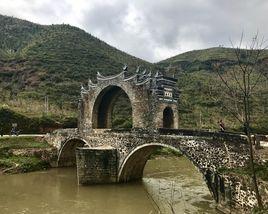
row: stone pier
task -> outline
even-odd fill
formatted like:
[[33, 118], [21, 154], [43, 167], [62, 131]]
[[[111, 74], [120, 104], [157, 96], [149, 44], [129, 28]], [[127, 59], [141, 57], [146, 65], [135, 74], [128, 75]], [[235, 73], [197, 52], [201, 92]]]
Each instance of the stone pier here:
[[82, 147], [76, 149], [77, 172], [78, 182], [79, 185], [99, 184], [108, 183], [115, 183], [117, 180], [117, 172], [118, 164], [117, 149], [110, 147], [96, 147], [94, 148]]

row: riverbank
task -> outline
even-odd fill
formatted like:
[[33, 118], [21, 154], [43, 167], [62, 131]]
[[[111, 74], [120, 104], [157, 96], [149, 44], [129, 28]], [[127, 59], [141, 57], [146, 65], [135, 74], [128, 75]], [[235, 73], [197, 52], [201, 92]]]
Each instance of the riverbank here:
[[22, 173], [41, 170], [47, 169], [51, 167], [56, 158], [56, 150], [47, 143], [43, 137], [15, 136], [10, 136], [6, 137], [0, 137], [0, 174], [7, 174]]

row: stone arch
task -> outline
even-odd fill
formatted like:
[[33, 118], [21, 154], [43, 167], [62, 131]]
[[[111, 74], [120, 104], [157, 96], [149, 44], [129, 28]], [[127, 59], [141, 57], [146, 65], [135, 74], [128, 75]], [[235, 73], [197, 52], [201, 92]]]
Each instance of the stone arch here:
[[174, 113], [172, 108], [168, 106], [163, 110], [163, 128], [174, 128]]
[[83, 146], [88, 143], [83, 139], [81, 138], [70, 138], [72, 139], [67, 139], [62, 145], [58, 155], [57, 165], [60, 167], [66, 167], [75, 166], [76, 164], [76, 156], [75, 151], [77, 147], [83, 147]]
[[[159, 143], [153, 143], [149, 144], [146, 144], [139, 146], [132, 151], [128, 155], [124, 160], [119, 168], [118, 178], [118, 182], [126, 182], [138, 180], [142, 179], [143, 173], [144, 168], [151, 155], [156, 149], [164, 147], [170, 148], [176, 151], [181, 152], [182, 152], [180, 149], [173, 146]], [[201, 174], [208, 188], [208, 189], [215, 200], [216, 200], [213, 190], [210, 183], [209, 178], [207, 178], [207, 174], [208, 172], [198, 168], [197, 164], [192, 161], [188, 156], [184, 154], [184, 155], [196, 168]]]
[[181, 148], [177, 148], [171, 145], [160, 143], [148, 143], [138, 146], [127, 155], [124, 159], [122, 163], [119, 168], [118, 179], [119, 182], [126, 182], [134, 180], [141, 179], [143, 174], [143, 171], [144, 167], [150, 156], [156, 149], [166, 147], [182, 153], [198, 170], [200, 172], [204, 175], [205, 171], [199, 168], [197, 163], [196, 163], [189, 157], [185, 153], [179, 149]]
[[179, 121], [178, 108], [176, 103], [162, 103], [157, 106], [156, 113], [154, 118], [155, 122], [157, 128], [163, 128], [174, 129], [178, 129], [179, 124], [178, 123]]
[[[125, 66], [122, 72], [118, 74], [109, 76], [104, 76], [97, 71], [97, 75], [96, 82], [88, 81], [87, 87], [81, 86], [81, 98], [79, 102], [78, 130], [81, 135], [85, 135], [94, 132], [95, 128], [111, 128], [111, 119], [109, 116], [111, 111], [110, 107], [116, 95], [116, 91], [122, 89], [127, 95], [131, 103], [132, 115], [132, 128], [137, 129], [156, 129], [162, 127], [162, 118], [163, 108], [167, 105], [171, 107], [174, 113], [174, 128], [178, 128], [178, 116], [177, 107], [179, 96], [179, 92], [176, 86], [177, 79], [164, 76], [158, 72], [154, 75], [152, 73], [145, 70], [141, 72], [139, 67], [134, 74], [127, 72], [127, 66]], [[100, 106], [106, 106], [107, 108], [100, 108]], [[107, 95], [109, 94], [113, 95], [110, 97]]]
[[121, 87], [114, 85], [110, 85], [106, 87], [100, 92], [95, 100], [93, 107], [92, 116], [92, 124], [93, 128], [112, 128], [112, 113], [114, 106], [115, 103], [119, 96], [125, 96], [131, 107], [131, 116], [133, 119], [132, 103], [130, 98], [126, 91]]

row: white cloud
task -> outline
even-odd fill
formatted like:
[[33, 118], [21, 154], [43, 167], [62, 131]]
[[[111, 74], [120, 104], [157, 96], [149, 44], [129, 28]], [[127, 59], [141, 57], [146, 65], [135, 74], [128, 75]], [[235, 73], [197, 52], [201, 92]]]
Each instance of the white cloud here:
[[74, 0], [0, 0], [0, 13], [16, 17], [43, 24], [67, 23], [77, 26], [98, 37], [108, 43], [124, 51], [141, 58], [151, 61], [156, 61], [167, 58], [182, 52], [194, 49], [205, 48], [221, 45], [229, 46], [229, 38], [232, 38], [236, 44], [243, 30], [250, 37], [258, 31], [268, 39], [267, 17], [268, 5], [268, 1], [264, 0], [221, 0], [217, 1], [209, 0], [194, 0], [190, 1], [180, 0], [160, 0], [156, 1], [138, 0]]

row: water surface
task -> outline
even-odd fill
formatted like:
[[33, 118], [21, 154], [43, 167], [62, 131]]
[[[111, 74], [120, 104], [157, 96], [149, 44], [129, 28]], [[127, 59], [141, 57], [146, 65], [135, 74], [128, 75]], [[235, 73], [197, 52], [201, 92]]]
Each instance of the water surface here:
[[196, 169], [190, 161], [183, 157], [178, 158], [155, 159], [148, 161], [145, 168], [144, 173], [143, 183], [150, 196], [155, 203], [158, 207], [161, 213], [177, 213], [175, 214], [194, 213], [198, 214], [201, 213], [218, 213], [215, 208], [215, 204], [207, 187], [200, 172]]
[[92, 214], [96, 213], [107, 214], [152, 214], [159, 213], [158, 207], [162, 213], [172, 213], [172, 209], [177, 213], [216, 213], [214, 207], [214, 203], [200, 174], [186, 158], [165, 158], [148, 161], [145, 168], [143, 181], [139, 182], [124, 184], [107, 185], [77, 186], [76, 172], [74, 168], [69, 168], [53, 169], [46, 171], [29, 173], [25, 174], [9, 175], [0, 176], [0, 213], [11, 214], [17, 213], [20, 214], [26, 213], [37, 214], [72, 214], [77, 213], [81, 214], [88, 213]]

